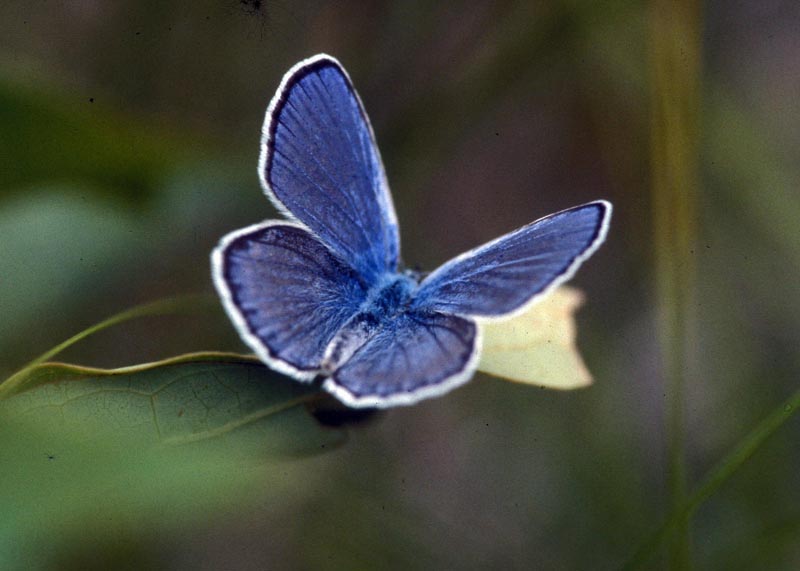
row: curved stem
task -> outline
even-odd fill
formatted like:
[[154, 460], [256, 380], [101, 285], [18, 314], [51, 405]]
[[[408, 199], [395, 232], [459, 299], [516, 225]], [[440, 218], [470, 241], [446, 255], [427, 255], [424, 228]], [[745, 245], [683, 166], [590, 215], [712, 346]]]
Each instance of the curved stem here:
[[189, 294], [159, 300], [135, 306], [114, 315], [78, 333], [32, 360], [11, 376], [0, 384], [0, 395], [14, 388], [15, 384], [33, 367], [51, 359], [64, 350], [78, 342], [92, 335], [109, 327], [140, 317], [195, 312], [199, 306], [205, 306], [217, 301], [215, 297], [209, 294]]
[[711, 470], [698, 487], [680, 507], [673, 511], [661, 527], [646, 541], [642, 544], [631, 559], [622, 569], [626, 570], [641, 569], [655, 554], [672, 533], [690, 519], [697, 509], [721, 487], [763, 444], [775, 432], [800, 408], [800, 390], [798, 390], [764, 419], [727, 455]]

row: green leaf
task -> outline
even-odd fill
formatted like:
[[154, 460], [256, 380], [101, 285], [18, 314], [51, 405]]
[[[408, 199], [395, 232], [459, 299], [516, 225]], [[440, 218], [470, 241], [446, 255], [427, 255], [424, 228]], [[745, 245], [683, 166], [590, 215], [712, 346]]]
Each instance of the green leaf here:
[[[150, 444], [171, 445], [225, 439], [229, 445], [255, 444], [258, 449], [293, 449], [296, 444], [303, 448], [310, 437], [315, 449], [318, 441], [326, 442], [331, 438], [306, 413], [304, 405], [320, 398], [321, 394], [310, 385], [296, 382], [270, 370], [254, 357], [211, 352], [190, 354], [154, 363], [109, 370], [54, 363], [35, 366], [15, 377], [13, 386], [0, 385], [0, 417], [7, 421], [20, 420], [83, 436], [109, 433]], [[271, 431], [275, 417], [280, 415], [283, 421], [297, 414], [307, 421], [299, 441], [297, 432], [277, 435]], [[297, 440], [288, 448], [287, 442]]]
[[237, 506], [266, 494], [275, 502], [291, 488], [296, 490], [314, 478], [295, 473], [295, 464], [274, 461], [329, 450], [343, 441], [344, 432], [322, 428], [305, 407], [321, 397], [314, 388], [274, 373], [254, 358], [224, 353], [191, 354], [151, 364], [106, 370], [51, 363], [35, 366], [4, 391], [0, 400], [0, 526], [0, 564], [28, 560], [24, 546], [47, 532], [64, 538], [98, 526], [120, 528], [185, 525], [188, 521]]

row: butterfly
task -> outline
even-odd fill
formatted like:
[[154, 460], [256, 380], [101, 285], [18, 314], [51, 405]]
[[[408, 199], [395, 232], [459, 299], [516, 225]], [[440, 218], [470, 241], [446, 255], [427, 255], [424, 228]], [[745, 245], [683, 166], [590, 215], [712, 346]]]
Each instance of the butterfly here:
[[398, 223], [375, 137], [363, 105], [342, 65], [332, 57], [321, 53], [297, 64], [286, 73], [266, 112], [258, 171], [264, 192], [286, 219], [266, 221], [226, 234], [212, 253], [212, 279], [228, 314], [242, 338], [268, 366], [301, 382], [320, 380], [323, 388], [351, 407], [386, 407], [409, 404], [445, 393], [467, 382], [477, 368], [481, 347], [480, 321], [516, 315], [571, 276], [605, 239], [613, 206], [602, 199], [549, 215], [455, 258], [421, 279], [418, 272], [401, 269]]

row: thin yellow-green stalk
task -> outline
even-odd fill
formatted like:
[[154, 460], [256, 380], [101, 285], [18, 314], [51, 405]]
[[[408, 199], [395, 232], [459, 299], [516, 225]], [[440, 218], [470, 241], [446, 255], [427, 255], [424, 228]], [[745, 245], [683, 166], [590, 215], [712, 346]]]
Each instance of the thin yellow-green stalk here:
[[51, 359], [69, 347], [91, 335], [112, 326], [140, 317], [192, 312], [196, 311], [200, 308], [206, 307], [216, 299], [206, 294], [194, 294], [167, 298], [143, 304], [127, 309], [83, 330], [37, 357], [25, 365], [16, 373], [0, 384], [0, 396], [13, 388], [17, 381], [24, 378], [27, 371], [33, 367]]
[[[658, 304], [659, 334], [665, 382], [667, 387], [668, 483], [671, 512], [686, 501], [687, 492], [685, 455], [685, 389], [689, 367], [692, 336], [691, 310], [694, 291], [693, 253], [695, 237], [695, 210], [697, 189], [698, 115], [701, 68], [700, 12], [699, 3], [694, 0], [653, 0], [650, 7], [651, 133], [652, 200], [655, 250], [655, 273]], [[688, 569], [690, 565], [688, 521], [680, 521], [670, 551], [670, 568], [676, 570]]]

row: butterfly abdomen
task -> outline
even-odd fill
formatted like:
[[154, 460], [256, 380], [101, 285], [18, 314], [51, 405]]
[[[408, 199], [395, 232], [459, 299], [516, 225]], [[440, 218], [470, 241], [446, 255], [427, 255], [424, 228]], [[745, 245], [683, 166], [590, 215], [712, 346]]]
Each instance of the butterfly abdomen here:
[[333, 338], [326, 350], [321, 367], [328, 375], [345, 362], [387, 322], [393, 319], [410, 305], [412, 294], [418, 283], [411, 277], [401, 274], [392, 274], [386, 276], [370, 289], [357, 314], [352, 317]]

